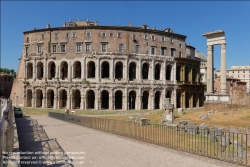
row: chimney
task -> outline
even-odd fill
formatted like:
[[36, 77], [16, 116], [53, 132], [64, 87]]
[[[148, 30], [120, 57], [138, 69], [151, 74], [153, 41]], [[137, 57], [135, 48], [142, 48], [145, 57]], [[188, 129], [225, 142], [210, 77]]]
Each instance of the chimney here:
[[50, 24], [48, 24], [47, 23], [46, 28], [50, 28]]

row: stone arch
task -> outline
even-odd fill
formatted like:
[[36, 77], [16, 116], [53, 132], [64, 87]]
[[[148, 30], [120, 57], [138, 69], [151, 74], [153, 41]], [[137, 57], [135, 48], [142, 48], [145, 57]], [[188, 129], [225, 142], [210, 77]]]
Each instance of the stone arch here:
[[79, 61], [75, 61], [73, 65], [73, 78], [81, 78], [81, 62]]
[[56, 66], [54, 62], [52, 61], [51, 60], [48, 64], [48, 79], [50, 79], [55, 78], [56, 70]]
[[102, 61], [101, 68], [101, 78], [109, 78], [109, 70], [110, 72], [109, 66], [109, 62], [105, 61], [103, 63]]
[[160, 63], [157, 63], [155, 66], [155, 78], [154, 79], [156, 80], [160, 80], [160, 77], [161, 67]]
[[27, 77], [26, 75], [27, 79], [29, 79], [33, 78], [33, 65], [30, 61], [28, 64], [27, 62]]
[[37, 65], [37, 72], [36, 70], [37, 74], [37, 78], [39, 79], [42, 79], [43, 77], [44, 70], [43, 63], [42, 62], [38, 62]]
[[168, 64], [170, 65], [167, 65], [166, 70], [166, 80], [171, 80], [171, 75], [172, 65]]
[[47, 108], [53, 108], [54, 106], [54, 90], [53, 89], [49, 89], [47, 92]]
[[27, 91], [27, 107], [32, 107], [32, 91], [33, 90], [29, 89]]
[[181, 96], [182, 98], [181, 92], [178, 92], [176, 97], [176, 101], [177, 105], [176, 103], [176, 108], [181, 108], [182, 107], [181, 104]]
[[148, 79], [149, 71], [149, 63], [145, 62], [144, 64], [143, 62], [142, 71], [142, 79]]
[[42, 107], [43, 95], [43, 93], [41, 89], [36, 89], [36, 107], [38, 108]]
[[103, 90], [101, 93], [101, 109], [109, 109], [109, 92], [107, 90]]
[[88, 90], [86, 94], [86, 109], [94, 109], [95, 107], [95, 94], [93, 90]]
[[160, 109], [161, 100], [160, 96], [161, 98], [161, 92], [160, 91], [156, 91], [155, 94], [155, 109]]
[[129, 65], [129, 80], [131, 80], [131, 81], [135, 79], [136, 79], [136, 63], [135, 62], [131, 62]]
[[119, 79], [118, 80], [123, 78], [123, 63], [121, 62], [117, 62], [115, 66], [115, 79]]
[[78, 89], [74, 89], [73, 91], [72, 89], [72, 96], [73, 94], [72, 99], [72, 108], [75, 109], [80, 109], [81, 99], [81, 93]]
[[193, 92], [193, 108], [196, 107], [198, 107], [197, 102], [198, 104], [198, 97], [196, 92]]
[[67, 106], [67, 91], [65, 89], [61, 89], [59, 92], [59, 108], [66, 108]]
[[181, 81], [181, 66], [177, 66], [176, 73], [176, 79], [177, 81]]
[[127, 107], [131, 110], [136, 109], [135, 105], [136, 103], [136, 92], [133, 90], [129, 92], [129, 107]]
[[64, 62], [61, 62], [60, 67], [60, 78], [64, 79], [68, 77], [68, 63], [66, 61], [62, 61]]
[[123, 96], [123, 92], [120, 90], [119, 90], [115, 92], [115, 109], [122, 109]]
[[87, 78], [95, 78], [95, 63], [93, 61], [89, 61], [87, 65]]
[[143, 93], [142, 100], [142, 109], [148, 109], [149, 93], [148, 91], [144, 91]]

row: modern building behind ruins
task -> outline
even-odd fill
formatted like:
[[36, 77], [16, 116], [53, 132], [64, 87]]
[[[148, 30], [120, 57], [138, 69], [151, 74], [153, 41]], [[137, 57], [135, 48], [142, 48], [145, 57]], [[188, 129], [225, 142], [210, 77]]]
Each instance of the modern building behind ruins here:
[[144, 109], [163, 109], [163, 104], [164, 98], [170, 98], [175, 107], [181, 107], [186, 108], [203, 106], [204, 98], [204, 86], [200, 84], [200, 59], [195, 58], [195, 48], [185, 44], [186, 36], [175, 33], [169, 28], [162, 30], [150, 29], [146, 24], [141, 27], [125, 26], [100, 26], [97, 22], [83, 21], [69, 21], [69, 24], [64, 23], [62, 27], [51, 28], [49, 23], [45, 29], [35, 29], [24, 32], [24, 41], [17, 76], [12, 89], [11, 97], [16, 105], [28, 107], [84, 109], [108, 109], [112, 110], [119, 109], [126, 110], [135, 109], [139, 110]]

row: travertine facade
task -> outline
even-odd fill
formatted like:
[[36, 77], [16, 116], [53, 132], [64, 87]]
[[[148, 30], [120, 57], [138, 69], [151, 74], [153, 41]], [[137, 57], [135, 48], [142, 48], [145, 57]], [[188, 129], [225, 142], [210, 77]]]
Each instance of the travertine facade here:
[[[123, 26], [98, 26], [97, 22], [79, 21], [74, 22], [64, 23], [63, 27], [55, 28], [51, 28], [48, 24], [46, 29], [33, 30], [24, 32], [24, 41], [22, 55], [20, 62], [16, 81], [13, 86], [12, 93], [18, 93], [20, 98], [17, 104], [29, 107], [57, 108], [84, 109], [108, 109], [112, 110], [119, 109], [125, 110], [136, 109], [163, 109], [163, 102], [165, 97], [171, 98], [171, 103], [177, 105], [176, 92], [179, 86], [176, 80], [176, 57], [187, 59], [187, 55], [191, 55], [194, 57], [195, 49], [191, 47], [187, 47], [185, 43], [186, 36], [174, 33], [169, 29], [162, 30], [150, 29], [145, 24], [141, 27]], [[197, 68], [192, 72], [193, 80], [198, 86], [199, 70], [199, 60], [195, 60]], [[204, 104], [201, 99], [199, 105], [194, 105], [196, 108]], [[199, 101], [198, 95], [194, 97]]]

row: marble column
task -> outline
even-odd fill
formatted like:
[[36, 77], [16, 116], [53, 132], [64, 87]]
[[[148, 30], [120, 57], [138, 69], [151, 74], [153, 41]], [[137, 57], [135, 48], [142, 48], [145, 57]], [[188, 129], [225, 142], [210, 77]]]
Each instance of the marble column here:
[[207, 93], [211, 93], [215, 92], [213, 90], [213, 82], [214, 78], [213, 73], [213, 47], [212, 45], [208, 45], [207, 48], [208, 57], [207, 58]]
[[226, 87], [226, 43], [222, 44], [221, 45], [221, 71], [220, 86], [220, 90], [221, 88], [220, 94], [227, 94]]

